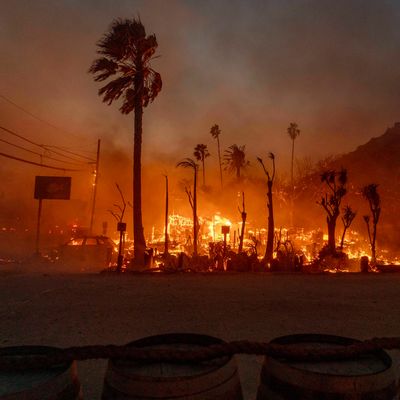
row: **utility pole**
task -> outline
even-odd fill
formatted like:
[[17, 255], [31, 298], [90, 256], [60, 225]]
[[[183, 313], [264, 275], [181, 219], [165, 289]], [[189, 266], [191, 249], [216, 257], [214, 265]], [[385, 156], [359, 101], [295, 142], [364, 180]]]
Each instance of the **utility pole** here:
[[99, 171], [99, 164], [100, 150], [100, 146], [101, 140], [99, 139], [98, 138], [97, 147], [96, 165], [95, 170], [95, 178], [93, 186], [93, 192], [92, 207], [91, 212], [90, 229], [90, 233], [94, 232], [93, 231], [94, 215], [95, 211], [95, 207], [97, 190], [98, 179]]

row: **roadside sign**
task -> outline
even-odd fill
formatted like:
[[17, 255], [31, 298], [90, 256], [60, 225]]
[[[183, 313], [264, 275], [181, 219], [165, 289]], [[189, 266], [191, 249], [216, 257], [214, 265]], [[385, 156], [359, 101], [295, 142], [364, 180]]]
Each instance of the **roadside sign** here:
[[57, 199], [68, 200], [70, 199], [71, 183], [71, 177], [51, 176], [35, 176], [35, 184], [34, 199]]

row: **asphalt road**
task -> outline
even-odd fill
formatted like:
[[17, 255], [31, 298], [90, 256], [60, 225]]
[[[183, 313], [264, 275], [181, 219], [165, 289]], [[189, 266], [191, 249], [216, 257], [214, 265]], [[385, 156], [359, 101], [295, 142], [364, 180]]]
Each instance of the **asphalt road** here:
[[[213, 335], [228, 341], [241, 339], [268, 341], [278, 336], [299, 333], [327, 333], [365, 339], [377, 336], [400, 336], [400, 274], [343, 274], [321, 275], [269, 274], [183, 274], [171, 275], [153, 274], [113, 276], [99, 275], [68, 275], [41, 273], [26, 273], [20, 268], [19, 274], [3, 271], [0, 275], [0, 346], [7, 346], [35, 344], [64, 347], [76, 345], [103, 344], [122, 344], [146, 336], [170, 332], [192, 332]], [[85, 399], [99, 399], [102, 388], [102, 381], [106, 365], [106, 361], [87, 361], [79, 363], [79, 375], [84, 388]], [[258, 383], [258, 377], [263, 357], [239, 356], [238, 361], [241, 381], [246, 399], [254, 399]]]

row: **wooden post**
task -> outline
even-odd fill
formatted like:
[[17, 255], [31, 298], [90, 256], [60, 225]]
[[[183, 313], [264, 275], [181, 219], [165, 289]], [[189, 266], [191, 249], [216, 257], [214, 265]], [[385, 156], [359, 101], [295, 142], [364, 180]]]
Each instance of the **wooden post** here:
[[98, 177], [99, 171], [99, 167], [100, 147], [100, 143], [101, 143], [100, 139], [98, 139], [97, 148], [96, 164], [95, 173], [95, 178], [93, 190], [92, 208], [91, 210], [90, 231], [90, 233], [93, 233], [94, 215], [95, 211], [95, 207], [97, 191]]
[[36, 241], [36, 252], [35, 250], [36, 255], [40, 255], [39, 247], [40, 241], [40, 226], [42, 207], [42, 198], [39, 198], [38, 215], [37, 222]]

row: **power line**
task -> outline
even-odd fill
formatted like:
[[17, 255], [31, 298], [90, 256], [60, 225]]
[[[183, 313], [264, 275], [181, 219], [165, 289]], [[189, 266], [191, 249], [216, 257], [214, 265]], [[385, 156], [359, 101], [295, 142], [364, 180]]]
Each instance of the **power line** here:
[[1, 129], [23, 140], [29, 143], [38, 147], [43, 148], [43, 145], [41, 145], [30, 140], [2, 126], [0, 126], [0, 130]]
[[71, 171], [78, 172], [83, 170], [72, 169], [68, 169], [59, 167], [49, 166], [51, 165], [42, 164], [27, 160], [17, 157], [0, 152], [0, 156], [1, 156], [15, 160], [26, 163], [34, 165], [45, 168], [47, 168], [64, 171], [64, 172]]
[[[68, 150], [66, 150], [58, 146], [51, 146], [47, 145], [46, 148], [53, 148], [60, 149], [60, 150], [65, 152], [71, 154], [81, 157], [88, 160], [92, 162], [95, 162], [95, 160], [86, 156], [80, 155], [76, 153], [72, 152]], [[51, 149], [50, 151], [52, 151]]]
[[55, 150], [50, 149], [57, 146], [51, 146], [43, 145], [42, 148], [53, 153], [68, 159], [73, 160], [79, 163], [86, 163], [84, 164], [91, 163], [95, 163], [95, 160], [78, 155], [77, 156], [90, 160], [90, 162], [84, 162], [75, 158], [69, 156], [61, 153]]
[[[17, 137], [33, 145], [45, 150], [52, 151], [53, 153], [72, 160], [75, 161], [83, 163], [81, 162], [83, 161], [77, 159], [58, 152], [49, 148], [53, 146], [48, 146], [41, 144], [39, 144], [9, 129], [2, 126], [0, 126], [0, 130], [1, 129], [7, 132], [12, 135]], [[95, 160], [82, 156], [78, 154], [74, 154], [77, 156], [83, 158], [88, 159], [92, 162], [95, 162]], [[66, 150], [61, 150], [64, 151]]]
[[57, 159], [59, 158], [52, 157], [48, 155], [33, 151], [24, 147], [10, 142], [0, 138], [0, 141], [7, 144], [12, 146], [23, 150], [32, 154], [34, 154], [44, 158], [47, 158], [55, 161], [60, 162], [71, 164], [80, 165], [77, 163], [63, 160]]

